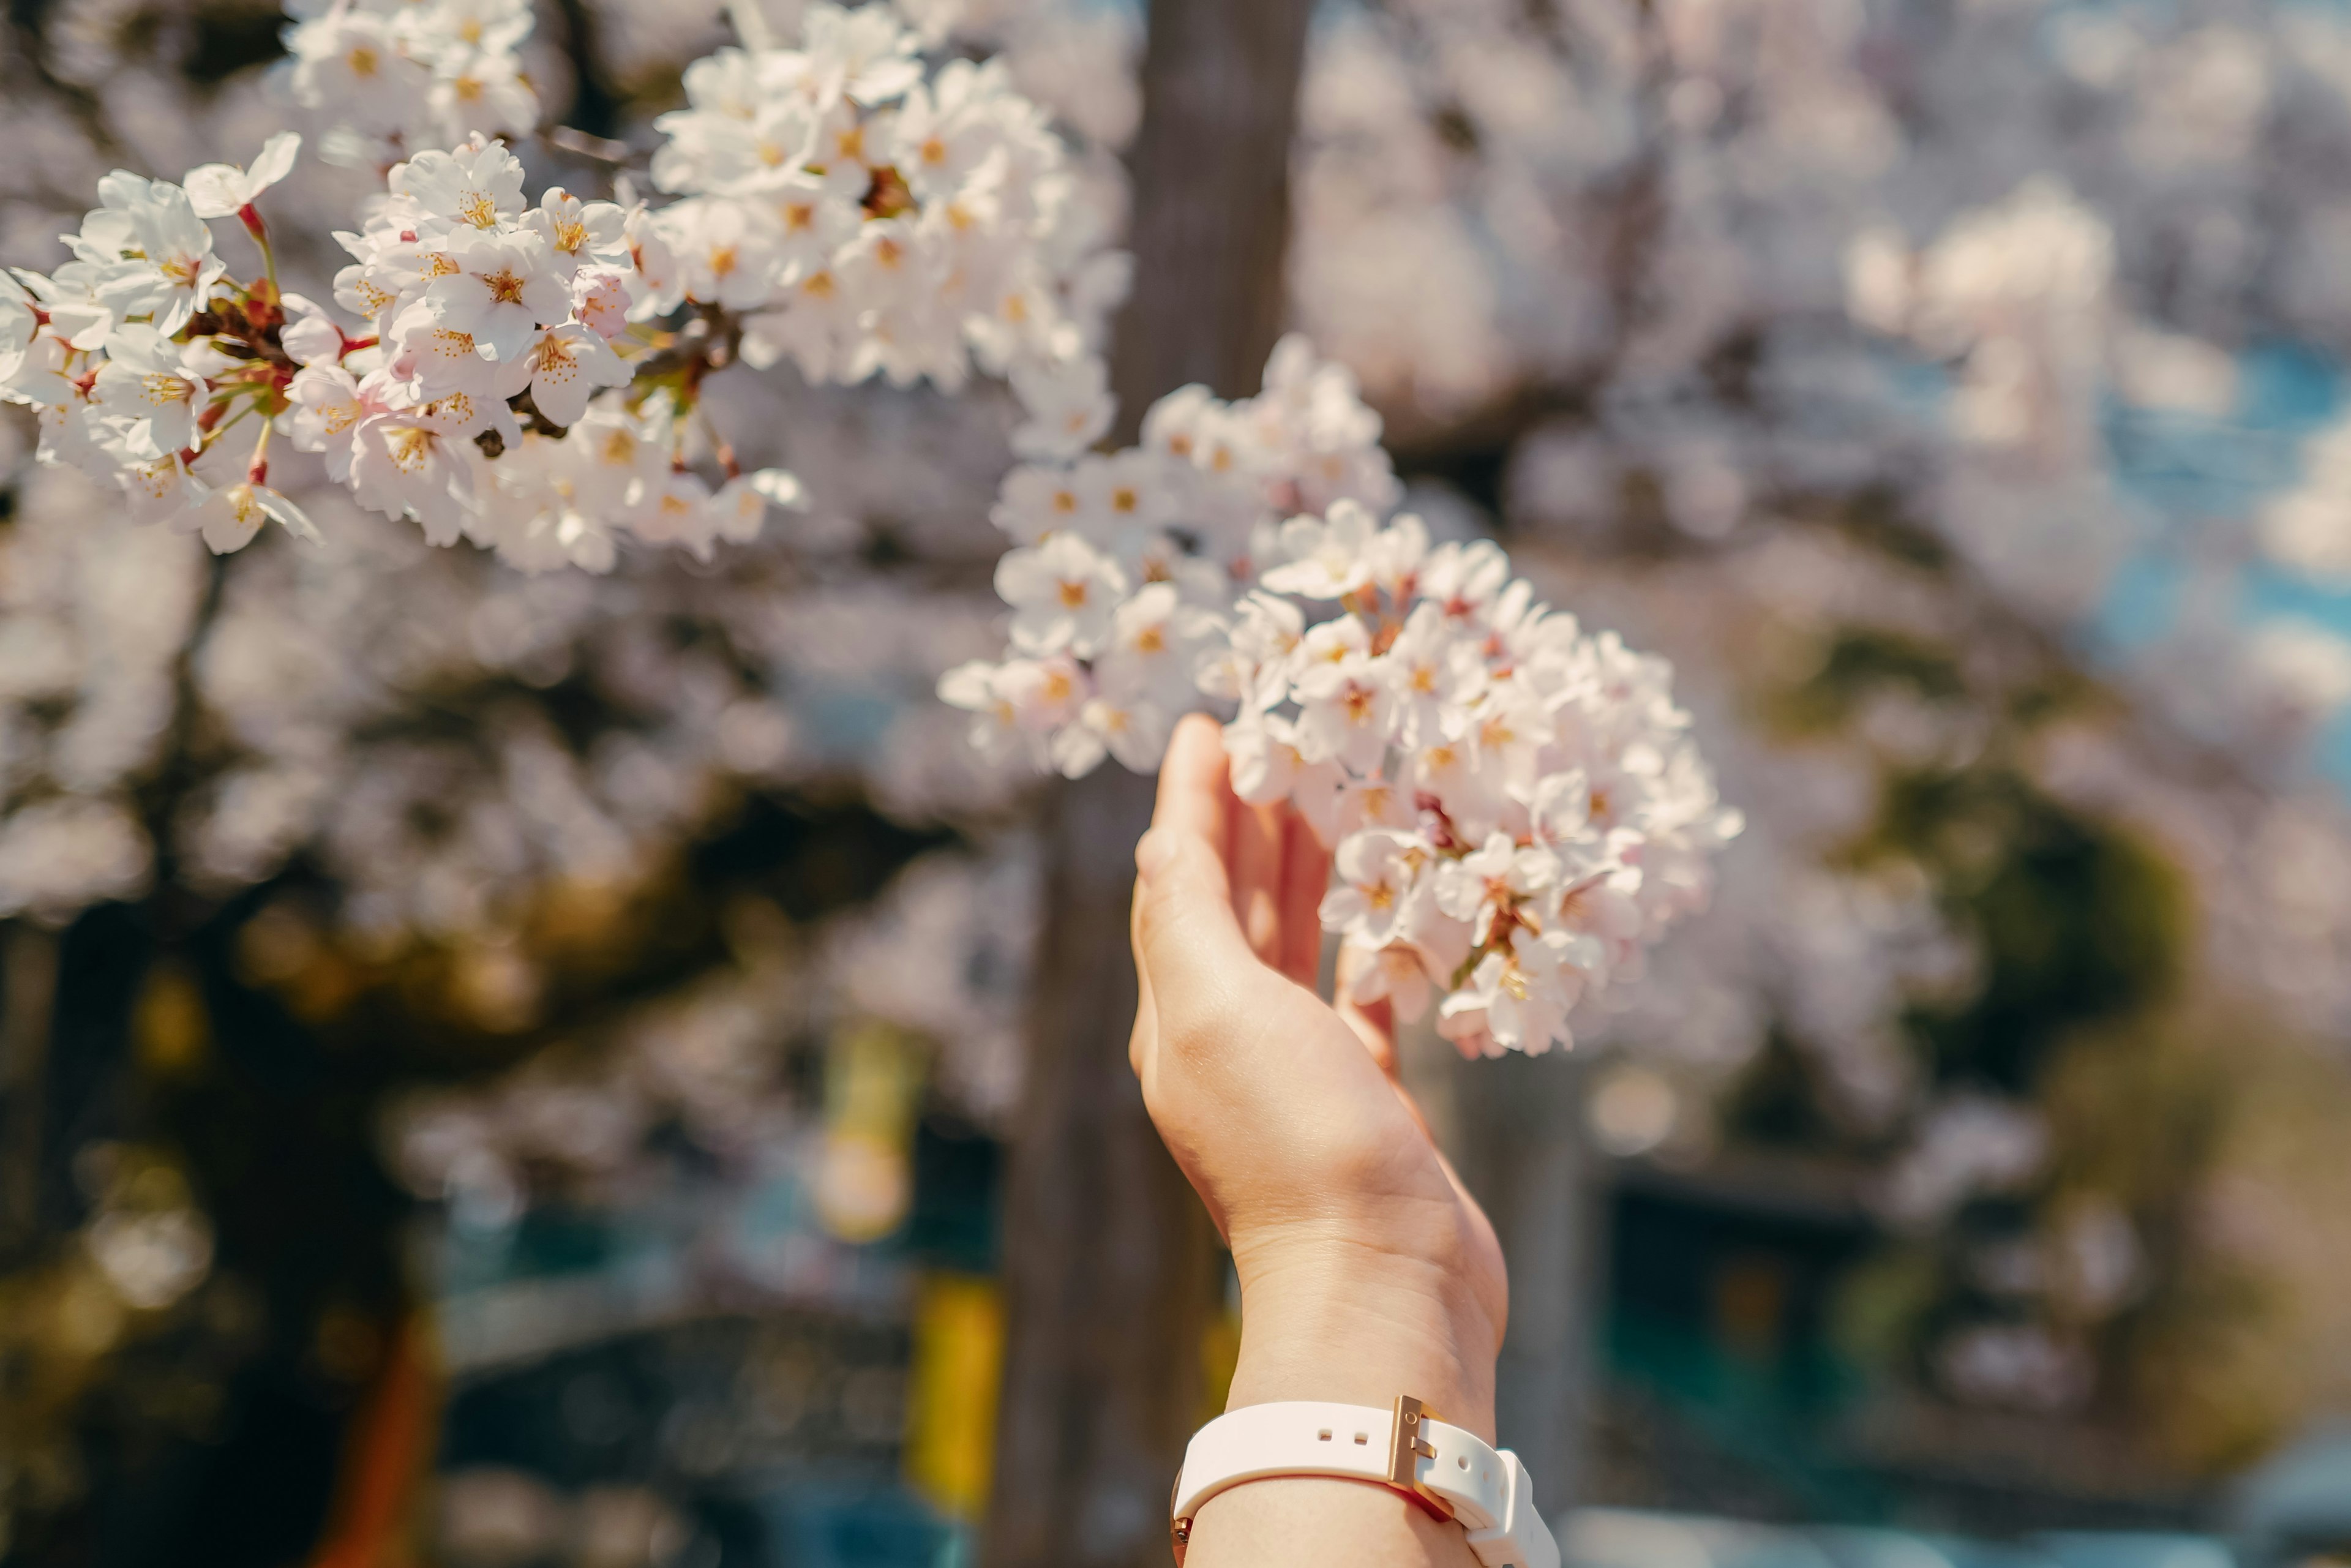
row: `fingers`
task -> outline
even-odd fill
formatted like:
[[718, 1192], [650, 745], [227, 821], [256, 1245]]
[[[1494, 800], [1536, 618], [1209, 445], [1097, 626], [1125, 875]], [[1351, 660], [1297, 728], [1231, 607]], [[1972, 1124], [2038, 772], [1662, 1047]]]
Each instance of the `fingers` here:
[[1367, 1005], [1343, 1000], [1337, 1005], [1337, 1010], [1361, 1040], [1386, 1075], [1395, 1080], [1399, 1073], [1392, 1005], [1384, 998]]
[[1301, 814], [1286, 806], [1281, 810], [1282, 851], [1280, 861], [1279, 967], [1291, 979], [1312, 989], [1317, 987], [1323, 938], [1319, 910], [1330, 880], [1331, 857]]
[[1376, 956], [1352, 946], [1342, 946], [1338, 960], [1333, 1008], [1362, 1041], [1386, 1076], [1400, 1082], [1395, 1040], [1394, 1009], [1385, 998], [1362, 1005], [1351, 999], [1353, 983], [1364, 967], [1377, 961]]
[[1129, 1064], [1140, 1081], [1149, 1083], [1156, 1040], [1156, 1016], [1155, 1000], [1144, 959], [1142, 929], [1142, 889], [1140, 880], [1131, 899], [1130, 920], [1130, 942], [1138, 981], [1138, 998], [1135, 1019], [1130, 1034]]
[[1138, 1014], [1130, 1039], [1130, 1064], [1140, 1078], [1148, 1079], [1157, 1038], [1157, 1016], [1144, 932], [1149, 880], [1155, 868], [1166, 869], [1173, 858], [1197, 859], [1197, 854], [1184, 854], [1173, 846], [1184, 842], [1212, 848], [1220, 860], [1227, 836], [1231, 798], [1220, 731], [1205, 716], [1194, 715], [1180, 722], [1172, 735], [1157, 784], [1153, 825], [1135, 849], [1139, 878], [1130, 907], [1130, 937], [1138, 979]]
[[1284, 825], [1288, 809], [1270, 806], [1240, 804], [1231, 816], [1230, 861], [1234, 908], [1253, 950], [1269, 967], [1282, 967], [1285, 933], [1282, 894], [1286, 849]]
[[1232, 812], [1220, 733], [1213, 721], [1196, 715], [1179, 725], [1163, 767], [1154, 826], [1137, 847], [1138, 882], [1133, 927], [1142, 988], [1158, 1024], [1162, 1008], [1213, 1009], [1258, 967], [1235, 911], [1225, 858], [1227, 825]]
[[1164, 828], [1178, 835], [1196, 837], [1222, 858], [1228, 839], [1227, 818], [1232, 805], [1227, 761], [1218, 726], [1205, 715], [1188, 715], [1176, 727], [1160, 772], [1153, 823], [1154, 832]]

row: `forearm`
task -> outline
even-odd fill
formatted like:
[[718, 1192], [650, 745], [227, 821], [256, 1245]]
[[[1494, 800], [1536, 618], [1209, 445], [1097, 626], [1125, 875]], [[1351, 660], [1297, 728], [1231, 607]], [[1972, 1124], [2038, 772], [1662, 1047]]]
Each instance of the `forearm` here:
[[1204, 1504], [1194, 1525], [1185, 1568], [1318, 1568], [1324, 1564], [1352, 1568], [1477, 1568], [1461, 1526], [1441, 1521], [1387, 1489], [1365, 1482], [1318, 1478], [1288, 1478], [1258, 1481], [1230, 1489]]
[[[1416, 1396], [1437, 1417], [1493, 1441], [1493, 1369], [1500, 1327], [1459, 1295], [1443, 1270], [1425, 1260], [1362, 1255], [1356, 1249], [1332, 1247], [1285, 1250], [1278, 1260], [1236, 1255], [1243, 1273], [1243, 1337], [1228, 1407], [1291, 1400], [1335, 1401], [1387, 1411], [1400, 1394]], [[1382, 1568], [1475, 1568], [1465, 1531], [1386, 1488], [1364, 1481], [1294, 1477], [1246, 1483], [1210, 1499], [1193, 1523], [1186, 1568], [1293, 1568], [1325, 1563]]]

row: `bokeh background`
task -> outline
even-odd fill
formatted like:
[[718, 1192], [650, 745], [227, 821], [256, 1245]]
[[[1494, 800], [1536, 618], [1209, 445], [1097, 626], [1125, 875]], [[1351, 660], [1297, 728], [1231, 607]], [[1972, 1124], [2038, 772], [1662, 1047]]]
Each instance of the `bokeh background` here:
[[[1407, 1042], [1415, 1086], [1505, 1236], [1515, 1293], [1501, 1416], [1585, 1568], [1766, 1563], [2262, 1568], [2351, 1555], [2351, 12], [2324, 0], [1007, 0], [921, 8], [1050, 107], [1138, 257], [1115, 360], [1127, 415], [1186, 379], [1241, 395], [1284, 327], [1354, 368], [1434, 532], [1499, 537], [1559, 604], [1668, 655], [1747, 828], [1715, 901], [1562, 1058], [1464, 1064], [1433, 1039]], [[1004, 397], [810, 387], [734, 370], [721, 398], [747, 457], [795, 469], [816, 506], [712, 564], [628, 557], [611, 575], [527, 578], [315, 494], [322, 550], [274, 536], [234, 559], [128, 525], [77, 475], [35, 465], [21, 409], [0, 427], [0, 1561], [16, 1564], [705, 1568], [1159, 1563], [1174, 1459], [1230, 1375], [1238, 1309], [1206, 1223], [1150, 1137], [1124, 1068], [1124, 879], [1143, 792], [1120, 776], [1052, 787], [982, 764], [931, 691], [939, 671], [996, 646], [991, 499], [1015, 413]], [[0, 257], [49, 267], [100, 172], [242, 158], [286, 118], [268, 75], [284, 18], [262, 0], [11, 0], [0, 45]], [[546, 0], [528, 65], [549, 116], [534, 177], [601, 193], [727, 24], [705, 0]], [[369, 179], [308, 162], [271, 201], [321, 246]], [[331, 271], [325, 248], [287, 257], [290, 287]]]

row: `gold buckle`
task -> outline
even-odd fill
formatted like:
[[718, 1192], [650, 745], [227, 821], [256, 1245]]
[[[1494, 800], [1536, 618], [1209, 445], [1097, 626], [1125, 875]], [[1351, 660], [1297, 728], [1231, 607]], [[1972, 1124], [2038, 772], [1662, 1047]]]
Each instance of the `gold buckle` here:
[[1416, 1458], [1436, 1458], [1437, 1450], [1422, 1433], [1425, 1422], [1439, 1418], [1416, 1397], [1400, 1395], [1395, 1401], [1389, 1458], [1388, 1484], [1414, 1496], [1439, 1517], [1450, 1521], [1455, 1516], [1454, 1507], [1416, 1479]]

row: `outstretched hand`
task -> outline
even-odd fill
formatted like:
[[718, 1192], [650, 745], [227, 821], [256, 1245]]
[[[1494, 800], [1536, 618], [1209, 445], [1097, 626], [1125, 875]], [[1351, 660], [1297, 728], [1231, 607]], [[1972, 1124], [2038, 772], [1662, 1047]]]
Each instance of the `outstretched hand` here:
[[1242, 1289], [1245, 1331], [1230, 1403], [1322, 1399], [1384, 1406], [1408, 1392], [1451, 1421], [1493, 1437], [1493, 1368], [1504, 1325], [1508, 1287], [1493, 1229], [1438, 1151], [1398, 1078], [1388, 1009], [1325, 1003], [1315, 990], [1322, 939], [1317, 910], [1329, 877], [1329, 856], [1290, 806], [1248, 807], [1233, 796], [1218, 727], [1197, 715], [1178, 726], [1162, 768], [1154, 825], [1138, 846], [1133, 936], [1142, 990], [1130, 1051], [1151, 1118], [1229, 1244]]

